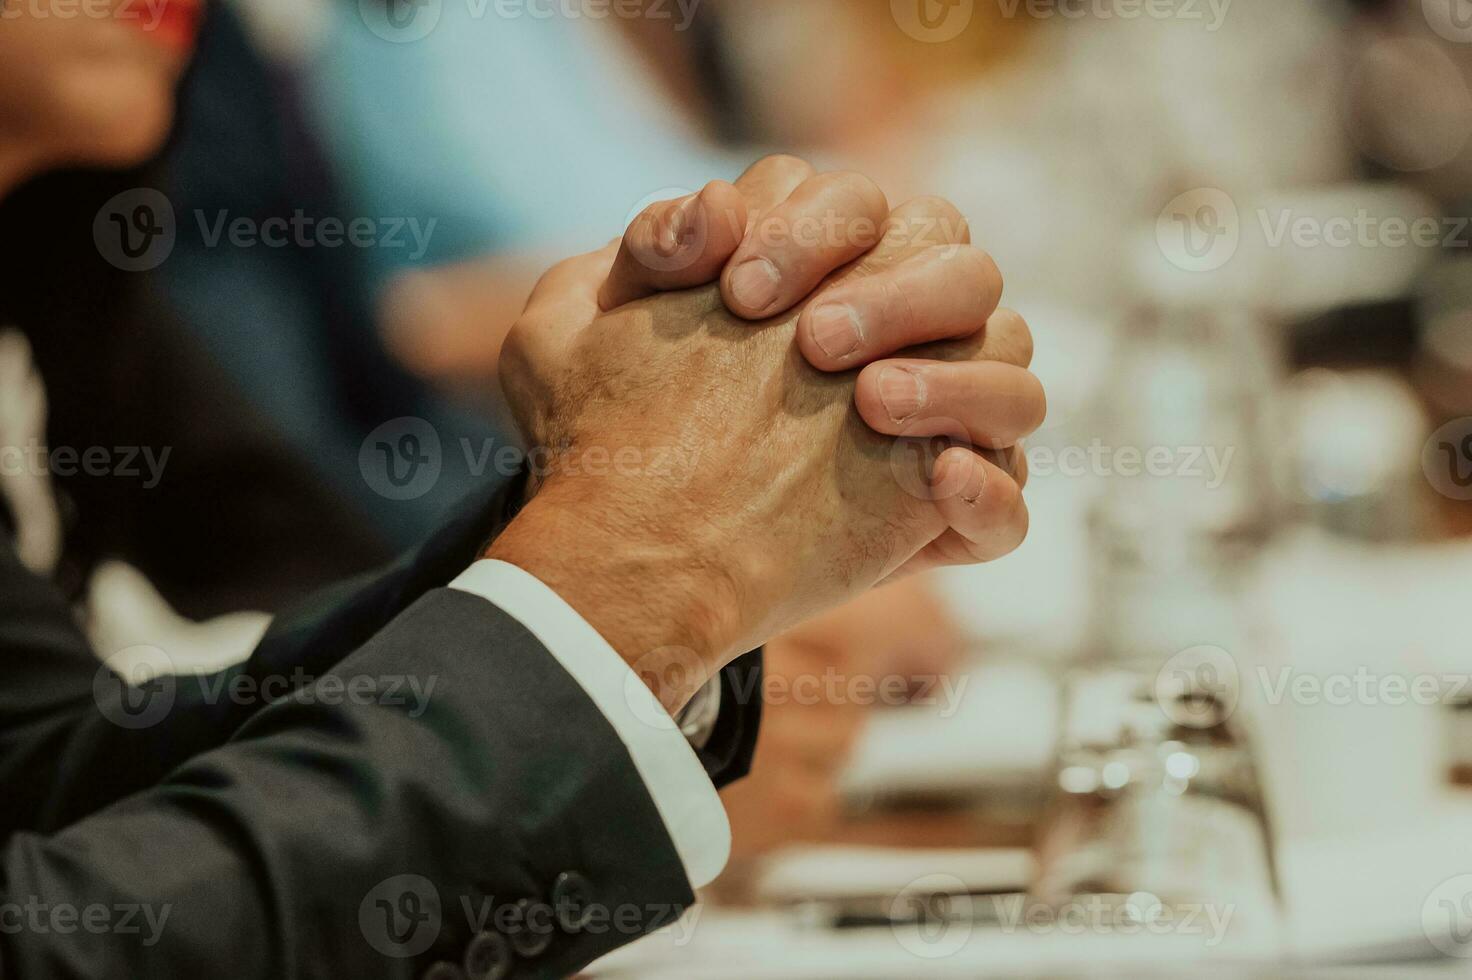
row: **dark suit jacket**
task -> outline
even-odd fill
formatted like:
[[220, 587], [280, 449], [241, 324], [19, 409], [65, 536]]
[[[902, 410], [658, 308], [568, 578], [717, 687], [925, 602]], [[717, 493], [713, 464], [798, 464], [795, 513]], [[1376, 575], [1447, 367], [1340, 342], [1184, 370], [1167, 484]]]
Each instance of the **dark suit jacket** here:
[[[6, 978], [78, 977], [181, 978], [556, 977], [574, 972], [595, 958], [679, 916], [692, 899], [689, 883], [648, 792], [614, 730], [560, 665], [522, 626], [484, 599], [444, 588], [504, 522], [504, 496], [464, 512], [428, 543], [381, 573], [338, 587], [279, 618], [247, 663], [207, 679], [167, 678], [130, 690], [94, 657], [60, 592], [26, 572], [0, 543], [0, 793], [0, 970]], [[723, 715], [701, 759], [718, 786], [745, 773], [754, 744], [760, 699], [749, 698], [760, 662], [754, 654], [726, 670]], [[409, 683], [432, 684], [427, 700], [405, 697]]]

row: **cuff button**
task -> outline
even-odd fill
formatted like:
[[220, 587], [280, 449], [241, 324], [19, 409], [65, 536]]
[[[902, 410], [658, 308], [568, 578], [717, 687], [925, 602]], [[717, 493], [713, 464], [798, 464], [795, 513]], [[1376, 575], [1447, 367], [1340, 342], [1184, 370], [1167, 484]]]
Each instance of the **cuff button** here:
[[559, 922], [567, 932], [576, 932], [588, 925], [592, 918], [593, 888], [587, 878], [576, 872], [562, 872], [554, 881], [551, 894], [553, 907]]
[[517, 954], [524, 958], [534, 958], [544, 953], [552, 942], [553, 926], [551, 910], [547, 905], [526, 898], [515, 903], [514, 921], [518, 924], [514, 930], [509, 930], [511, 944]]
[[513, 953], [507, 938], [499, 933], [486, 931], [479, 934], [468, 944], [463, 957], [464, 973], [467, 980], [504, 980], [511, 975], [513, 967]]

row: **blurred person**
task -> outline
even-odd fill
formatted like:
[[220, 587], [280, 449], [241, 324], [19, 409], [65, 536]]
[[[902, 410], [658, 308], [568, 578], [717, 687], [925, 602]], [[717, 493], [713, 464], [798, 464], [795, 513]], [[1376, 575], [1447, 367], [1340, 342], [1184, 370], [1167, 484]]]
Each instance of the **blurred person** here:
[[[277, 620], [246, 663], [193, 684], [154, 659], [146, 686], [130, 687], [89, 647], [51, 562], [66, 546], [36, 547], [24, 528], [28, 564], [0, 548], [0, 652], [9, 667], [0, 694], [0, 776], [6, 789], [4, 897], [14, 904], [159, 912], [150, 942], [132, 944], [118, 933], [6, 930], [0, 956], [7, 977], [94, 974], [194, 975], [228, 958], [235, 975], [562, 975], [679, 912], [724, 861], [725, 818], [711, 789], [746, 769], [759, 706], [733, 697], [755, 665], [740, 655], [781, 629], [897, 573], [1001, 556], [1026, 532], [1021, 480], [970, 447], [1007, 448], [1042, 419], [1042, 393], [1025, 369], [1032, 342], [1020, 317], [996, 308], [1001, 279], [954, 219], [945, 246], [916, 248], [914, 225], [955, 214], [933, 199], [896, 209], [863, 179], [774, 158], [730, 184], [654, 208], [616, 245], [559, 265], [545, 276], [512, 336], [504, 379], [529, 442], [568, 451], [722, 445], [742, 451], [691, 456], [679, 479], [555, 468], [509, 488], [482, 491], [434, 537], [384, 572], [331, 590]], [[111, 3], [105, 17], [11, 19], [0, 37], [0, 57], [15, 70], [0, 103], [0, 190], [11, 195], [0, 223], [27, 255], [26, 278], [8, 278], [0, 302], [33, 338], [74, 324], [43, 322], [63, 294], [88, 300], [100, 321], [117, 317], [124, 364], [97, 364], [95, 377], [127, 408], [129, 391], [149, 390], [157, 347], [123, 308], [100, 253], [61, 247], [86, 240], [93, 223], [65, 224], [38, 205], [66, 182], [36, 176], [59, 166], [132, 166], [164, 139], [201, 8], [173, 0], [161, 21], [142, 22], [137, 4]], [[792, 223], [819, 213], [881, 228], [880, 238], [837, 248], [774, 247], [744, 235], [748, 213]], [[36, 398], [57, 365], [8, 340], [7, 372], [26, 387], [1, 429], [31, 439], [42, 415]], [[963, 438], [910, 473], [895, 468], [892, 438], [941, 432]], [[4, 485], [10, 526], [30, 513], [46, 479], [29, 470]], [[627, 935], [585, 929], [598, 909], [640, 910]], [[832, 351], [834, 304], [856, 331], [853, 346]], [[222, 470], [218, 482], [179, 487], [177, 501], [199, 501], [232, 481]], [[219, 509], [213, 527], [251, 532], [250, 516]], [[413, 705], [375, 685], [397, 679], [426, 697]], [[454, 921], [462, 901], [497, 913], [495, 920]], [[217, 386], [199, 406], [229, 413], [228, 385]], [[105, 477], [90, 473], [92, 499], [106, 504]], [[379, 696], [341, 697], [365, 679]], [[148, 420], [125, 432], [148, 447]], [[952, 339], [889, 361], [911, 344]], [[203, 416], [194, 429], [220, 437]]]
[[[380, 4], [327, 3], [315, 42], [298, 58], [308, 108], [348, 197], [361, 213], [411, 216], [438, 223], [429, 252], [414, 259], [403, 253], [377, 255], [376, 273], [384, 290], [383, 334], [391, 352], [417, 374], [450, 385], [494, 380], [500, 343], [548, 258], [593, 248], [633, 213], [638, 203], [661, 189], [698, 187], [713, 176], [733, 178], [753, 153], [719, 148], [709, 57], [719, 50], [704, 39], [713, 28], [699, 5], [647, 4], [624, 5], [596, 19], [533, 6], [483, 7], [459, 4], [407, 12], [385, 0]], [[377, 9], [400, 9], [394, 28], [374, 18]]]
[[945, 8], [961, 19], [938, 40], [916, 35], [888, 0], [816, 0], [801, 4], [745, 0], [721, 5], [728, 61], [757, 122], [755, 138], [775, 138], [815, 155], [839, 153], [900, 195], [938, 186], [995, 237], [988, 242], [1012, 275], [1008, 287], [1070, 320], [1086, 314], [1088, 331], [1109, 330], [1153, 283], [1141, 280], [1135, 235], [1120, 235], [1120, 228], [1148, 232], [1172, 197], [1196, 187], [1223, 187], [1235, 195], [1340, 179], [1351, 173], [1351, 158], [1341, 120], [1342, 41], [1333, 28], [1343, 17], [1332, 4], [1283, 4], [1268, 0], [1236, 0], [1228, 5], [1175, 5], [1192, 16], [1111, 16], [1109, 4], [965, 4]]
[[[445, 447], [497, 445], [514, 440], [489, 383], [437, 389], [409, 372], [382, 342], [382, 322], [437, 321], [435, 297], [381, 296], [381, 256], [416, 253], [455, 233], [449, 216], [410, 224], [408, 211], [365, 211], [350, 201], [318, 137], [318, 127], [303, 99], [300, 73], [273, 58], [233, 5], [221, 6], [206, 27], [179, 103], [180, 123], [150, 183], [164, 191], [179, 221], [172, 251], [150, 277], [158, 280], [177, 321], [194, 335], [250, 402], [252, 411], [273, 426], [308, 472], [330, 487], [368, 545], [389, 553], [423, 538], [479, 480], [460, 452], [445, 452], [438, 480], [409, 499], [390, 499], [371, 486], [361, 472], [360, 453], [372, 433], [390, 419], [417, 418], [434, 427]], [[510, 288], [487, 269], [470, 294], [505, 301], [505, 309], [475, 308], [464, 315], [486, 325], [514, 320], [539, 272], [549, 263], [541, 258]], [[303, 224], [271, 241], [232, 238], [232, 222], [271, 220]], [[371, 245], [351, 240], [346, 229], [368, 222]], [[343, 230], [336, 240], [318, 232], [335, 224]]]
[[[428, 36], [413, 43], [393, 44], [372, 14], [388, 10], [407, 23], [421, 15], [412, 6], [316, 0], [289, 7], [253, 0], [213, 17], [201, 44], [180, 109], [183, 124], [165, 158], [164, 187], [177, 212], [217, 217], [302, 214], [314, 220], [362, 217], [415, 230], [402, 247], [238, 247], [207, 234], [183, 234], [160, 271], [172, 305], [263, 416], [276, 424], [304, 462], [350, 502], [372, 543], [401, 547], [426, 534], [477, 477], [451, 453], [435, 485], [412, 500], [386, 500], [361, 480], [357, 458], [366, 438], [386, 419], [424, 418], [451, 444], [492, 445], [515, 440], [495, 393], [498, 348], [543, 268], [555, 257], [590, 248], [626, 222], [636, 202], [657, 188], [696, 187], [712, 176], [735, 177], [738, 158], [701, 142], [699, 101], [690, 51], [672, 33], [636, 29], [652, 21], [552, 22], [525, 10], [513, 21], [452, 3]], [[248, 156], [229, 150], [247, 139], [258, 149]], [[582, 163], [596, 145], [598, 166]]]
[[[242, 609], [277, 610], [302, 592], [375, 567], [393, 556], [387, 539], [314, 472], [312, 456], [291, 449], [301, 419], [274, 419], [253, 403], [194, 337], [156, 273], [128, 271], [103, 257], [91, 231], [96, 221], [111, 235], [117, 232], [100, 213], [108, 200], [122, 201], [117, 219], [133, 219], [142, 191], [161, 185], [163, 165], [134, 152], [138, 145], [159, 148], [173, 118], [173, 98], [160, 98], [170, 51], [154, 40], [184, 32], [192, 16], [184, 3], [142, 9], [136, 21], [157, 26], [131, 47], [93, 27], [95, 57], [43, 66], [46, 48], [28, 47], [11, 60], [13, 83], [0, 99], [0, 108], [17, 132], [10, 143], [35, 148], [4, 163], [8, 193], [0, 207], [0, 233], [11, 246], [0, 301], [0, 326], [18, 329], [7, 358], [35, 378], [28, 428], [47, 428], [59, 446], [119, 449], [116, 472], [106, 479], [89, 477], [79, 459], [65, 466], [37, 466], [39, 443], [28, 435], [9, 444], [29, 451], [6, 478], [57, 500], [46, 537], [57, 540], [43, 564], [71, 600], [87, 596], [95, 569], [112, 556], [125, 555], [182, 614], [198, 620]], [[256, 320], [241, 328], [245, 343], [268, 349], [262, 333], [273, 325], [273, 310], [263, 291]], [[37, 32], [28, 9], [6, 12], [5, 35]], [[46, 25], [58, 45], [88, 36], [79, 24], [68, 33], [62, 16]], [[98, 153], [90, 156], [58, 137], [97, 132]], [[66, 105], [65, 92], [99, 89], [91, 104]], [[229, 28], [229, 17], [215, 10], [205, 40]], [[253, 294], [233, 297], [235, 306], [249, 308]], [[117, 170], [78, 169], [83, 165], [119, 165]], [[120, 74], [126, 84], [106, 85]]]

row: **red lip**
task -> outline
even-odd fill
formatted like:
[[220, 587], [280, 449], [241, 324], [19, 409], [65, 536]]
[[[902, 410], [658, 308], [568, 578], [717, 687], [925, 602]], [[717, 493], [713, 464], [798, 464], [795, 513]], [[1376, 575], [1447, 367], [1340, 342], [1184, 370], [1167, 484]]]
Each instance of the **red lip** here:
[[203, 15], [203, 3], [199, 0], [126, 0], [118, 14], [123, 23], [130, 24], [160, 44], [180, 53], [188, 53], [194, 49]]

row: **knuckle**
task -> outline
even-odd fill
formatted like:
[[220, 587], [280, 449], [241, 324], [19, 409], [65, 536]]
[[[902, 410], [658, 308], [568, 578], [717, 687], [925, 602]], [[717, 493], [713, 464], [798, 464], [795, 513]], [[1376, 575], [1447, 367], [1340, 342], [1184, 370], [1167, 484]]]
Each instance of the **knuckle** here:
[[918, 258], [926, 267], [960, 280], [958, 284], [968, 286], [968, 295], [980, 302], [992, 301], [986, 312], [990, 314], [995, 308], [999, 273], [994, 262], [986, 252], [969, 245], [941, 244], [927, 244]]
[[823, 191], [839, 196], [846, 202], [851, 202], [852, 214], [869, 217], [878, 218], [888, 213], [887, 197], [877, 183], [865, 175], [855, 171], [835, 171], [812, 178]]
[[978, 300], [988, 308], [988, 312], [995, 309], [996, 303], [1000, 301], [1004, 288], [1003, 276], [996, 262], [989, 252], [973, 246], [965, 246], [960, 250], [968, 269], [968, 276], [980, 286]]
[[537, 285], [544, 286], [564, 277], [570, 276], [580, 269], [584, 261], [583, 257], [576, 256], [559, 261], [547, 270], [540, 278]]
[[755, 174], [763, 176], [785, 176], [800, 177], [810, 175], [816, 172], [812, 164], [802, 158], [789, 154], [775, 154], [765, 157], [756, 163], [752, 169]]
[[1034, 355], [1034, 340], [1029, 326], [1020, 314], [1010, 309], [1000, 309], [990, 318], [987, 325], [989, 339], [995, 342], [996, 347], [993, 356], [1025, 368], [1030, 366]]

